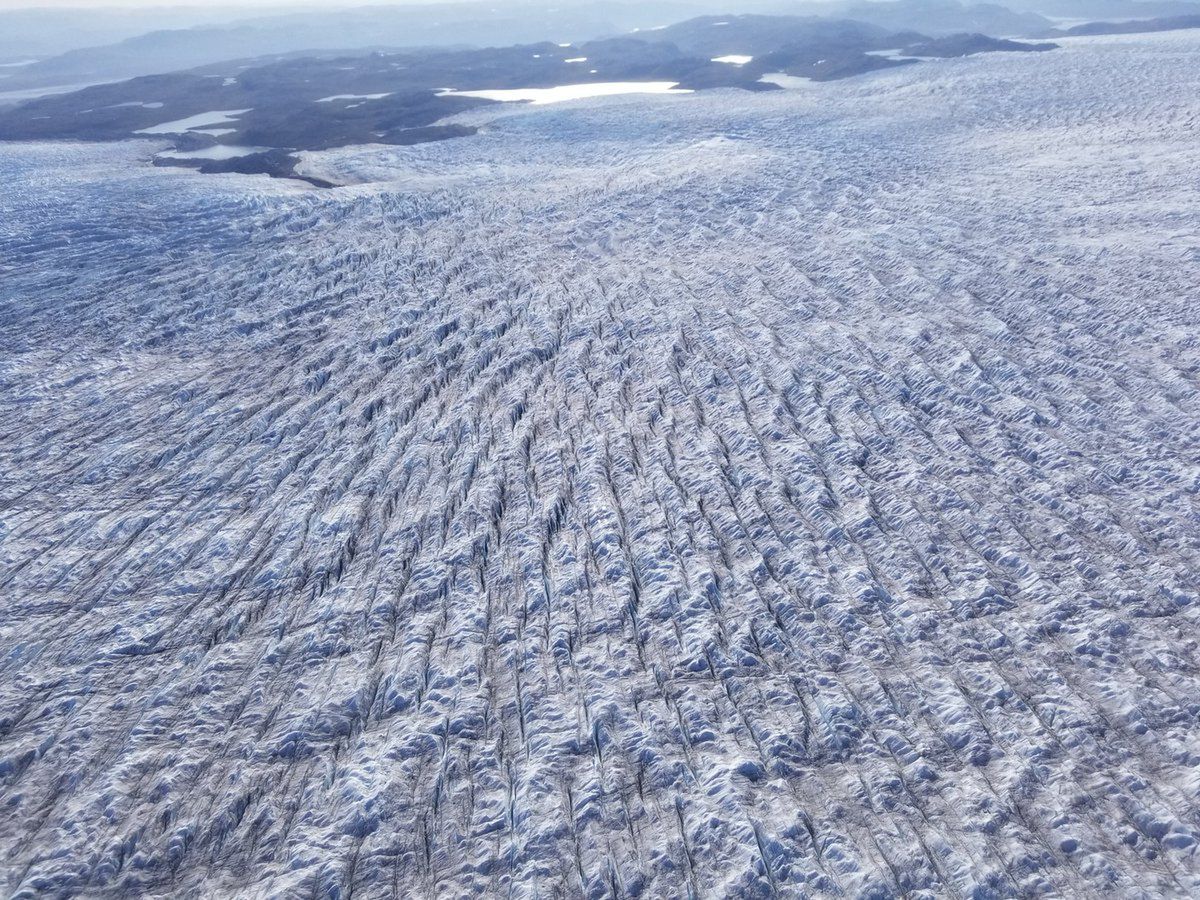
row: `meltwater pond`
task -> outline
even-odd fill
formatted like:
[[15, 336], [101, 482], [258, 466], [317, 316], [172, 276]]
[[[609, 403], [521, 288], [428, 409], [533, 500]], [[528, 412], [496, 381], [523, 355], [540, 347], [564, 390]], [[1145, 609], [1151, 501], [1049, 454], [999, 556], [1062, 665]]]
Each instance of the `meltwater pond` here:
[[182, 134], [189, 131], [213, 126], [224, 125], [236, 121], [238, 117], [250, 111], [250, 109], [236, 109], [234, 110], [217, 110], [199, 114], [149, 127], [139, 130], [137, 134], [156, 135]]
[[439, 92], [439, 96], [466, 96], [502, 101], [526, 101], [536, 105], [623, 94], [681, 94], [692, 93], [691, 89], [679, 88], [677, 82], [656, 81], [652, 82], [608, 82], [565, 85], [545, 88], [491, 89], [461, 91], [450, 89]]
[[155, 155], [162, 158], [184, 160], [188, 159], [205, 160], [228, 160], [263, 152], [271, 149], [266, 147], [253, 147], [226, 145], [217, 145], [193, 150], [169, 150], [161, 152]]

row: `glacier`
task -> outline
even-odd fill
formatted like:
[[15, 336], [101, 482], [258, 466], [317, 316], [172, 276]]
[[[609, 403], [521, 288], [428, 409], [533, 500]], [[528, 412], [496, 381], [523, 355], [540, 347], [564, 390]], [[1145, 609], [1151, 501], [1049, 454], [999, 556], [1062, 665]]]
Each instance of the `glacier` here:
[[463, 113], [487, 126], [474, 138], [408, 147], [358, 147], [305, 155], [304, 170], [345, 186], [321, 192], [295, 182], [150, 168], [148, 144], [0, 144], [0, 883], [7, 897], [1155, 897], [1200, 895], [1200, 310], [1200, 35], [1196, 32], [1067, 39], [1056, 53], [944, 60], [794, 91], [627, 97]]

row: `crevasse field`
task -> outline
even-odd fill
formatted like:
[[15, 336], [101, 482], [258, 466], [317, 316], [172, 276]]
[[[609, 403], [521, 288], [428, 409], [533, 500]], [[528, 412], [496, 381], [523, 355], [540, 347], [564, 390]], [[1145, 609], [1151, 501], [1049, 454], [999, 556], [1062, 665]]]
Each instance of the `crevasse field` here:
[[1063, 50], [936, 62], [768, 95], [724, 91], [476, 111], [480, 136], [409, 148], [361, 148], [310, 155], [304, 169], [354, 185], [326, 192], [258, 177], [205, 176], [144, 165], [156, 145], [0, 144], [0, 889], [5, 896], [179, 897], [1184, 897], [1200, 891], [1200, 32], [1063, 41]]

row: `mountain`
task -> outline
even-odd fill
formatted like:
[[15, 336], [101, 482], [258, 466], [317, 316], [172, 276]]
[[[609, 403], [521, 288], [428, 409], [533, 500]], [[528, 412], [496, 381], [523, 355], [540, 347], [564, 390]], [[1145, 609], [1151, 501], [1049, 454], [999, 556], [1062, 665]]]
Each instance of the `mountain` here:
[[563, 86], [596, 85], [602, 92], [624, 84], [676, 91], [733, 88], [759, 92], [781, 89], [773, 74], [827, 81], [915, 63], [909, 56], [963, 55], [978, 52], [1052, 49], [1055, 45], [1034, 45], [970, 35], [937, 39], [911, 32], [895, 33], [864, 23], [817, 18], [748, 16], [703, 17], [632, 36], [571, 43], [545, 43], [498, 48], [421, 50], [231, 62], [194, 71], [141, 77], [36, 99], [0, 112], [0, 140], [76, 140], [109, 141], [141, 137], [172, 141], [175, 149], [156, 158], [157, 164], [198, 166], [203, 170], [290, 174], [286, 153], [361, 144], [405, 145], [471, 135], [475, 128], [442, 121], [454, 115], [505, 98], [506, 92], [562, 90]]
[[966, 56], [988, 52], [1042, 52], [1057, 49], [1058, 45], [1053, 43], [1031, 43], [992, 38], [978, 34], [956, 34], [925, 41], [916, 41], [904, 48], [904, 53], [915, 57], [932, 58], [949, 58]]
[[863, 22], [811, 17], [753, 15], [715, 15], [695, 18], [656, 30], [642, 39], [671, 43], [684, 52], [703, 57], [743, 54], [748, 55], [761, 55], [788, 45], [802, 44], [835, 48], [849, 47], [864, 49], [883, 47], [892, 39], [890, 29]]
[[500, 46], [541, 41], [567, 42], [655, 26], [692, 15], [696, 6], [667, 0], [652, 0], [643, 4], [615, 3], [533, 3], [499, 4], [478, 2], [401, 6], [374, 6], [255, 17], [217, 26], [152, 31], [112, 44], [79, 49], [20, 68], [0, 82], [2, 90], [18, 90], [53, 85], [105, 81], [182, 70], [229, 60], [308, 51], [336, 51], [429, 46]]
[[1192, 0], [1005, 0], [1005, 5], [1014, 10], [1037, 13], [1044, 16], [1083, 20], [1116, 19], [1124, 20], [1157, 18], [1195, 14], [1200, 12], [1200, 4]]
[[882, 0], [878, 2], [853, 1], [845, 3], [836, 2], [824, 7], [827, 15], [867, 22], [894, 31], [912, 30], [936, 36], [967, 32], [980, 33], [997, 37], [1032, 35], [1050, 26], [1050, 21], [1035, 11], [1015, 12], [1006, 6], [989, 3], [978, 4], [948, 0]]
[[[517, 4], [463, 3], [400, 7], [380, 6], [256, 17], [225, 25], [154, 31], [113, 44], [79, 49], [14, 70], [0, 80], [0, 89], [11, 91], [58, 85], [75, 85], [188, 69], [229, 60], [305, 52], [458, 45], [495, 46], [542, 41], [571, 42], [634, 32], [650, 36], [667, 24], [694, 16], [698, 7], [721, 6], [715, 1], [680, 2], [652, 0], [646, 3]], [[896, 0], [892, 2], [856, 3], [823, 3], [800, 7], [815, 18], [859, 21], [890, 32], [914, 31], [934, 36], [973, 31], [998, 36], [1045, 32], [1052, 22], [1030, 13], [1015, 14], [1001, 6], [958, 3], [954, 0]], [[713, 15], [713, 20], [745, 18], [741, 16]], [[809, 18], [790, 15], [776, 19]]]
[[1047, 35], [1070, 36], [1147, 33], [1200, 28], [1200, 13], [1192, 15], [1113, 22], [1096, 22], [1086, 23], [1051, 32]]
[[85, 10], [70, 8], [35, 8], [32, 0], [28, 0], [30, 8], [0, 9], [0, 64], [50, 57], [75, 50], [127, 40], [152, 31], [189, 28], [226, 23], [248, 16], [248, 7], [218, 3], [208, 5], [124, 7], [116, 0], [112, 7], [90, 7]]

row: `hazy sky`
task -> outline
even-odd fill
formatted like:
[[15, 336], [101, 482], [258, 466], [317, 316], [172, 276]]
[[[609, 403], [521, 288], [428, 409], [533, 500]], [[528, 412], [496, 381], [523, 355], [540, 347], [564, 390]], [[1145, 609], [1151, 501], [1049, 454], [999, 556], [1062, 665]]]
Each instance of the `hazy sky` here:
[[434, 2], [455, 2], [455, 0], [222, 0], [206, 3], [201, 0], [0, 0], [0, 10], [27, 9], [96, 8], [127, 8], [140, 10], [169, 7], [174, 8], [244, 8], [326, 6], [360, 6], [376, 4], [399, 5]]

